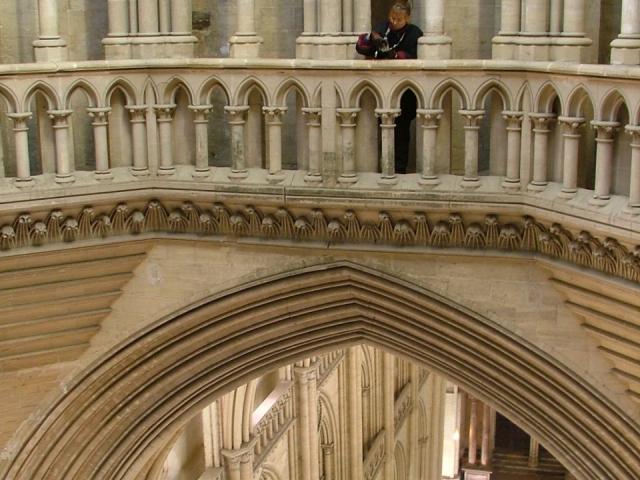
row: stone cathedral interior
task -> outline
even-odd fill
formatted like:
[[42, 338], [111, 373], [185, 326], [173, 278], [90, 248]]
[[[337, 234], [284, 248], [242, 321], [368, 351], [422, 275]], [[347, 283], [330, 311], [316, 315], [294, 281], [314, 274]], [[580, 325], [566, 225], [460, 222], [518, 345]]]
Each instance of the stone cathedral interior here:
[[[412, 0], [410, 21], [422, 30], [415, 59], [373, 60], [356, 54], [358, 38], [388, 17], [392, 0], [0, 0], [0, 480], [640, 480], [640, 0]], [[415, 101], [406, 174], [395, 167], [398, 123], [405, 97]]]

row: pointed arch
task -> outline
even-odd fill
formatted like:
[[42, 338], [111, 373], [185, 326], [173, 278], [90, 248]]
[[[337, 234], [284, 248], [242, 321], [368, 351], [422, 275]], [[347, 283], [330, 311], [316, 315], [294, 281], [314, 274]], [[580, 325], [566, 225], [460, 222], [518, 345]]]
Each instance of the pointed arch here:
[[100, 96], [94, 86], [89, 82], [84, 79], [78, 79], [70, 85], [63, 95], [63, 104], [65, 109], [71, 109], [71, 98], [77, 89], [78, 90], [82, 91], [85, 95], [88, 101], [90, 107], [96, 107], [100, 106]]
[[502, 101], [503, 110], [513, 110], [513, 98], [509, 89], [503, 82], [495, 78], [490, 78], [481, 85], [475, 93], [472, 102], [472, 109], [477, 110], [483, 110], [485, 101], [488, 94], [493, 91], [499, 95]]
[[535, 113], [552, 113], [554, 102], [557, 97], [560, 102], [560, 112], [565, 111], [562, 97], [559, 95], [557, 87], [550, 81], [548, 81], [539, 89], [534, 101], [533, 108]]
[[525, 111], [526, 109], [525, 107], [527, 104], [533, 108], [533, 94], [531, 90], [531, 87], [528, 81], [525, 81], [523, 85], [520, 88], [515, 98], [515, 108], [519, 111]]
[[625, 106], [630, 113], [631, 111], [628, 106], [629, 104], [623, 93], [622, 93], [617, 89], [615, 88], [608, 91], [603, 97], [598, 107], [596, 119], [603, 121], [616, 121], [619, 113], [622, 107]]
[[147, 103], [147, 98], [150, 93], [154, 98], [152, 103], [158, 103], [162, 97], [160, 95], [157, 84], [155, 82], [150, 76], [145, 81], [142, 90], [142, 97], [143, 103]]
[[61, 109], [61, 104], [59, 96], [52, 86], [45, 82], [38, 80], [28, 88], [23, 98], [22, 107], [22, 111], [29, 111], [30, 105], [33, 98], [37, 93], [41, 93], [47, 101], [48, 109], [53, 110]]
[[451, 91], [456, 91], [459, 95], [462, 101], [461, 109], [467, 109], [471, 105], [468, 93], [462, 84], [453, 78], [449, 78], [444, 80], [436, 86], [431, 96], [429, 103], [429, 108], [434, 109], [443, 109], [443, 104], [444, 96]]
[[369, 79], [365, 79], [356, 83], [349, 91], [347, 95], [349, 108], [356, 108], [359, 106], [362, 95], [367, 91], [373, 95], [376, 101], [376, 108], [384, 108], [384, 97], [382, 93], [382, 89], [373, 81]]
[[411, 79], [404, 79], [397, 83], [391, 90], [389, 105], [393, 108], [400, 108], [400, 100], [405, 91], [410, 90], [413, 92], [417, 100], [417, 108], [421, 109], [426, 107], [426, 104], [424, 92], [421, 86]]
[[[321, 107], [322, 101], [322, 84], [318, 83], [314, 90], [312, 94], [311, 101], [311, 105], [313, 108], [317, 108]], [[335, 86], [337, 95], [340, 101], [340, 105], [341, 107], [345, 105], [344, 93], [340, 87], [337, 85]]]
[[7, 108], [9, 113], [16, 113], [17, 111], [19, 102], [14, 92], [10, 89], [4, 85], [0, 83], [0, 94], [7, 104]]
[[141, 104], [137, 91], [133, 84], [127, 79], [122, 77], [118, 77], [109, 84], [105, 91], [105, 96], [102, 103], [106, 106], [110, 106], [113, 93], [117, 90], [121, 91], [126, 99], [127, 105], [136, 105]]
[[589, 102], [593, 110], [595, 110], [593, 101], [592, 100], [592, 96], [586, 87], [582, 83], [573, 89], [567, 98], [564, 115], [570, 117], [585, 117], [585, 108]]
[[287, 96], [292, 89], [298, 92], [302, 99], [303, 107], [309, 107], [311, 104], [309, 92], [305, 85], [297, 79], [293, 77], [289, 77], [282, 82], [278, 86], [275, 91], [274, 97], [275, 105], [277, 106], [286, 105], [286, 100]]
[[163, 104], [176, 104], [176, 96], [181, 88], [187, 95], [188, 99], [190, 105], [194, 105], [195, 99], [196, 97], [189, 83], [183, 78], [179, 76], [174, 76], [165, 84], [161, 94], [158, 98], [162, 99]]
[[264, 106], [265, 105], [270, 105], [269, 99], [268, 90], [265, 84], [261, 80], [254, 76], [250, 76], [241, 82], [233, 96], [233, 105], [249, 105], [249, 96], [254, 89], [261, 95]]
[[31, 417], [31, 428], [22, 428], [13, 453], [1, 463], [0, 477], [21, 480], [50, 477], [71, 480], [93, 478], [120, 480], [136, 476], [175, 432], [215, 398], [259, 374], [322, 350], [367, 342], [424, 365], [462, 386], [468, 392], [509, 416], [534, 435], [581, 480], [631, 478], [640, 470], [640, 428], [626, 413], [578, 373], [568, 369], [562, 361], [495, 322], [411, 282], [349, 262], [336, 262], [278, 274], [204, 299], [148, 327], [101, 358], [72, 380], [47, 409]]
[[221, 79], [216, 76], [211, 76], [205, 80], [199, 88], [197, 92], [196, 97], [199, 101], [199, 105], [208, 105], [211, 101], [211, 96], [213, 91], [217, 86], [221, 89], [225, 96], [227, 106], [230, 105], [231, 99], [231, 94], [229, 86]]
[[320, 440], [326, 444], [333, 444], [336, 440], [337, 425], [335, 412], [330, 399], [324, 392], [320, 391], [319, 394], [319, 403], [321, 415], [320, 416]]

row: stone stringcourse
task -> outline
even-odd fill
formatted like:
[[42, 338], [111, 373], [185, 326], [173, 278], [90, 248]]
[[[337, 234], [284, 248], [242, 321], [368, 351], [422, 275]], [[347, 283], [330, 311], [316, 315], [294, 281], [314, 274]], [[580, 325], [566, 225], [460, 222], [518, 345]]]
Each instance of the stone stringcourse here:
[[354, 211], [346, 210], [341, 218], [329, 218], [319, 209], [311, 209], [308, 215], [293, 216], [286, 208], [280, 208], [273, 214], [265, 214], [253, 206], [248, 206], [241, 210], [232, 210], [220, 203], [213, 204], [210, 209], [203, 209], [189, 202], [183, 203], [181, 207], [170, 211], [158, 200], [152, 200], [142, 209], [132, 209], [126, 204], [119, 204], [109, 213], [97, 214], [92, 207], [85, 207], [77, 217], [67, 216], [60, 210], [52, 210], [45, 218], [35, 219], [28, 213], [19, 215], [11, 225], [4, 225], [0, 230], [0, 249], [4, 251], [47, 244], [158, 232], [176, 234], [216, 235], [302, 241], [320, 241], [338, 244], [357, 243], [440, 248], [490, 249], [508, 251], [538, 253], [550, 258], [568, 262], [635, 282], [640, 282], [640, 244], [631, 250], [611, 238], [597, 238], [585, 230], [574, 235], [557, 222], [547, 226], [526, 215], [517, 223], [501, 223], [497, 215], [487, 214], [482, 223], [474, 222], [466, 225], [459, 213], [451, 213], [447, 219], [431, 223], [425, 213], [419, 212], [408, 218], [395, 220], [387, 213], [381, 210], [376, 223], [361, 222]]

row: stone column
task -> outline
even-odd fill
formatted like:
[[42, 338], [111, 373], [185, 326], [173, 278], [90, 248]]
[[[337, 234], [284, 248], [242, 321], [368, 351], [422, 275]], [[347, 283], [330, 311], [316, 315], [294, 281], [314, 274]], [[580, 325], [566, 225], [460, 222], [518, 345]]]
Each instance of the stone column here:
[[259, 58], [260, 46], [263, 40], [257, 35], [255, 27], [255, 4], [254, 0], [237, 0], [237, 32], [228, 40], [231, 46], [230, 55], [233, 58]]
[[613, 174], [612, 170], [614, 142], [614, 134], [620, 125], [618, 122], [604, 121], [592, 121], [591, 123], [596, 132], [596, 163], [595, 186], [594, 196], [589, 202], [594, 205], [603, 205], [609, 202], [611, 192], [612, 178]]
[[230, 450], [222, 450], [223, 462], [226, 480], [254, 480], [253, 470], [254, 452], [256, 438], [254, 439], [240, 449]]
[[522, 26], [519, 38], [517, 39], [518, 47], [517, 59], [527, 61], [546, 61], [550, 59], [550, 40], [548, 36], [550, 5], [549, 0], [525, 0], [524, 7], [524, 25]]
[[449, 478], [457, 478], [459, 473], [460, 447], [461, 400], [461, 396], [457, 386], [447, 381], [445, 393], [443, 419], [443, 441], [442, 464], [442, 476]]
[[16, 153], [16, 187], [28, 187], [33, 185], [33, 181], [30, 170], [28, 137], [28, 130], [27, 121], [32, 118], [32, 112], [26, 112], [22, 113], [7, 113], [7, 115], [14, 123], [14, 134]]
[[158, 0], [138, 0], [138, 34], [149, 36], [150, 35], [155, 36], [159, 35], [159, 9]]
[[287, 110], [287, 107], [274, 107], [263, 107], [263, 113], [265, 116], [265, 120], [268, 139], [268, 166], [269, 172], [267, 181], [276, 183], [281, 182], [284, 178], [284, 174], [282, 170], [282, 139], [281, 135], [282, 129], [282, 117]]
[[347, 478], [359, 479], [363, 478], [363, 433], [362, 416], [363, 402], [361, 389], [362, 377], [361, 379], [362, 371], [361, 346], [353, 346], [347, 348], [346, 357], [347, 399], [347, 415], [348, 421], [347, 428], [348, 473]]
[[395, 446], [395, 394], [394, 390], [395, 384], [395, 359], [391, 353], [383, 352], [382, 378], [383, 384], [382, 388], [384, 440], [385, 454], [382, 479], [393, 479], [395, 474], [394, 454]]
[[477, 413], [478, 401], [473, 396], [470, 400], [469, 425], [468, 440], [468, 463], [471, 465], [475, 465], [477, 460]]
[[550, 9], [549, 28], [549, 32], [551, 36], [559, 36], [562, 30], [563, 1], [566, 5], [566, 0], [550, 0]]
[[381, 176], [377, 183], [384, 184], [393, 184], [397, 183], [397, 177], [395, 171], [395, 153], [394, 138], [395, 120], [401, 113], [401, 109], [375, 109], [376, 117], [381, 119], [380, 127], [381, 131]]
[[484, 115], [484, 110], [459, 110], [460, 115], [465, 119], [464, 129], [465, 131], [465, 171], [461, 186], [464, 188], [477, 188], [480, 184], [478, 173], [479, 132], [479, 123]]
[[301, 480], [319, 480], [319, 451], [317, 425], [318, 419], [317, 402], [317, 365], [309, 367], [294, 367], [294, 374], [297, 398], [296, 405], [298, 410], [297, 415], [297, 425], [299, 460], [299, 475]]
[[172, 140], [173, 134], [172, 125], [176, 104], [167, 104], [165, 105], [154, 105], [154, 109], [157, 117], [158, 129], [160, 148], [160, 160], [158, 172], [159, 175], [169, 175], [174, 174], [176, 170], [173, 161], [173, 144]]
[[168, 34], [171, 30], [171, 11], [170, 0], [159, 0], [158, 6], [159, 28], [160, 33], [164, 35]]
[[640, 213], [640, 126], [634, 125], [627, 125], [625, 128], [627, 132], [631, 135], [631, 141], [630, 145], [631, 149], [630, 189], [629, 194], [629, 203], [626, 209], [632, 213]]
[[521, 149], [521, 127], [523, 116], [523, 112], [517, 111], [503, 111], [502, 116], [506, 122], [507, 138], [507, 166], [506, 177], [502, 184], [503, 189], [518, 190], [520, 187], [520, 171]]
[[93, 129], [95, 149], [95, 162], [96, 166], [95, 177], [99, 180], [111, 179], [113, 176], [110, 170], [109, 159], [108, 136], [108, 118], [111, 112], [111, 107], [97, 107], [95, 108], [87, 108], [88, 115], [93, 119], [92, 123]]
[[130, 20], [130, 9], [129, 0], [108, 0], [107, 6], [108, 8], [108, 36], [101, 41], [105, 49], [105, 59], [122, 59], [131, 58], [132, 55], [130, 34], [137, 31], [137, 15], [135, 25]]
[[564, 126], [563, 137], [563, 148], [564, 152], [563, 163], [563, 187], [559, 195], [564, 198], [573, 198], [578, 190], [577, 184], [579, 155], [579, 144], [581, 136], [579, 132], [580, 127], [584, 124], [585, 119], [580, 117], [569, 117], [559, 116], [558, 121]]
[[622, 0], [621, 28], [621, 32], [618, 37], [611, 43], [611, 63], [615, 64], [636, 65], [640, 64], [640, 0]]
[[195, 160], [195, 169], [193, 175], [194, 178], [199, 177], [206, 177], [210, 175], [208, 142], [208, 125], [209, 121], [208, 117], [212, 110], [212, 105], [192, 105], [188, 107], [194, 114], [195, 141], [196, 145]]
[[244, 127], [246, 123], [246, 116], [250, 106], [225, 106], [224, 109], [229, 116], [229, 124], [231, 128], [231, 147], [232, 163], [231, 172], [228, 178], [235, 179], [245, 179], [248, 175], [248, 170], [246, 165], [244, 135]]
[[341, 183], [349, 184], [356, 183], [358, 179], [356, 168], [356, 157], [355, 134], [357, 123], [357, 117], [361, 109], [359, 108], [339, 108], [335, 110], [341, 121], [340, 123], [342, 139], [342, 172], [338, 180]]
[[422, 185], [434, 186], [439, 184], [440, 180], [436, 173], [437, 143], [437, 134], [439, 126], [439, 122], [443, 114], [443, 110], [439, 109], [430, 110], [418, 109], [417, 114], [421, 119], [423, 139], [422, 142], [422, 175], [418, 182]]
[[538, 441], [532, 437], [530, 437], [529, 453], [528, 460], [528, 466], [532, 468], [536, 468], [539, 464], [539, 446], [540, 446]]
[[357, 33], [363, 33], [371, 31], [371, 4], [370, 0], [355, 0], [354, 17], [354, 31]]
[[45, 62], [49, 61], [54, 62], [67, 60], [68, 56], [67, 45], [66, 41], [60, 37], [59, 33], [58, 12], [57, 0], [38, 0], [39, 38], [33, 42], [35, 62]]
[[323, 480], [334, 480], [335, 478], [334, 469], [333, 471], [334, 461], [333, 459], [334, 455], [334, 444], [328, 444], [320, 446], [322, 450], [323, 456], [323, 463], [325, 467]]
[[310, 183], [317, 183], [322, 182], [322, 141], [321, 120], [322, 108], [310, 108], [306, 107], [302, 109], [303, 115], [307, 117], [308, 141], [309, 169], [307, 174], [304, 178], [305, 182]]
[[137, 176], [148, 175], [149, 171], [148, 167], [147, 150], [146, 119], [147, 107], [146, 105], [126, 106], [129, 111], [131, 119], [132, 133], [133, 163], [132, 170], [132, 174]]
[[171, 36], [167, 40], [167, 55], [171, 57], [184, 58], [184, 57], [191, 58], [195, 55], [195, 46], [197, 39], [192, 33], [192, 0], [171, 0], [170, 10], [171, 18]]
[[592, 41], [586, 37], [585, 30], [585, 0], [564, 0], [562, 33], [556, 40], [556, 44], [552, 49], [552, 56], [551, 60], [560, 61], [576, 62], [581, 63], [584, 59], [585, 49], [592, 44]]
[[525, 16], [524, 33], [531, 35], [546, 35], [548, 31], [549, 11], [550, 6], [549, 4], [549, 0], [525, 0]]
[[447, 59], [451, 58], [451, 50], [452, 40], [444, 31], [444, 0], [425, 0], [423, 8], [424, 15], [423, 24], [425, 26], [424, 35], [418, 41], [418, 58], [423, 59]]
[[529, 184], [528, 189], [534, 191], [541, 191], [545, 189], [548, 183], [547, 174], [548, 138], [550, 131], [549, 126], [551, 122], [555, 120], [555, 115], [550, 113], [530, 113], [529, 116], [533, 123], [533, 142], [534, 146], [533, 157], [533, 181]]
[[521, 29], [521, 8], [522, 0], [501, 0], [501, 25], [499, 33], [492, 40], [492, 58], [497, 59], [517, 59], [517, 36]]
[[60, 183], [70, 183], [75, 181], [73, 173], [73, 166], [71, 165], [68, 146], [69, 144], [69, 127], [68, 118], [73, 112], [73, 110], [50, 110], [47, 113], [53, 124], [55, 144], [56, 170], [55, 182]]
[[481, 465], [484, 467], [488, 466], [490, 459], [491, 455], [490, 448], [490, 434], [491, 430], [490, 425], [490, 408], [488, 404], [483, 404], [482, 427], [481, 450]]

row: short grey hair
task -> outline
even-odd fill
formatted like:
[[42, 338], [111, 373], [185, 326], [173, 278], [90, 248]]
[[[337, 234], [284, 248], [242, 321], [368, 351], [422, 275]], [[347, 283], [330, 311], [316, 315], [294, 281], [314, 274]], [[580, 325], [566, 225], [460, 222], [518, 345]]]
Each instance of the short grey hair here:
[[396, 1], [392, 4], [391, 9], [391, 11], [402, 11], [406, 13], [409, 17], [411, 14], [411, 9], [412, 9], [410, 1]]

